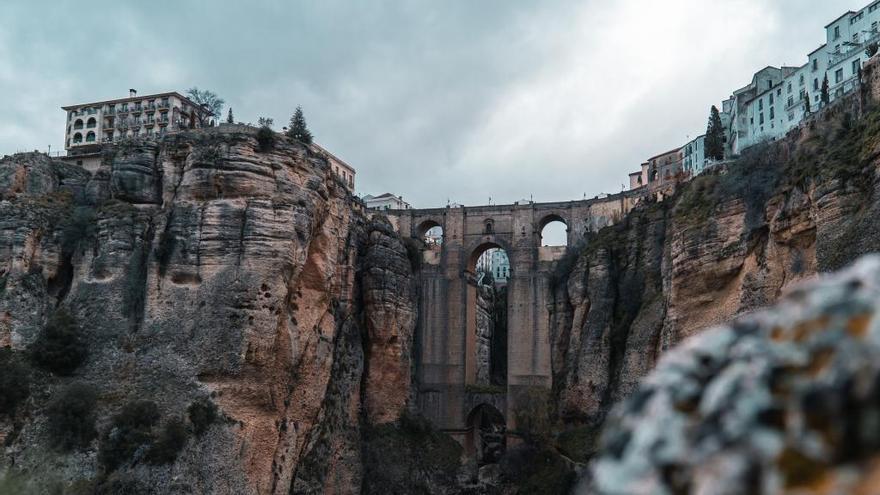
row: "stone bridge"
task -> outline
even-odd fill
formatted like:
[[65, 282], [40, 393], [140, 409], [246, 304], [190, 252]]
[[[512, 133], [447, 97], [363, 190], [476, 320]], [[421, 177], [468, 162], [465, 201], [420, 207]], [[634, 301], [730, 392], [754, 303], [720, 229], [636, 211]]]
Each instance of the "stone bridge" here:
[[[534, 387], [549, 389], [551, 385], [550, 311], [549, 275], [566, 250], [565, 246], [541, 247], [541, 231], [551, 221], [562, 221], [566, 226], [568, 245], [575, 245], [585, 234], [616, 222], [638, 202], [640, 194], [630, 191], [599, 198], [579, 201], [403, 210], [388, 210], [384, 212], [403, 237], [423, 238], [429, 229], [440, 226], [443, 231], [442, 244], [424, 249], [419, 276], [419, 320], [415, 339], [416, 373], [419, 385], [417, 401], [421, 412], [436, 425], [459, 439], [466, 447], [471, 445], [477, 408], [488, 406], [502, 415], [508, 432], [515, 432], [514, 405], [523, 392]], [[507, 379], [504, 387], [481, 387], [476, 380], [476, 307], [477, 289], [474, 275], [478, 257], [490, 248], [504, 248], [510, 262], [510, 276], [507, 286]]]

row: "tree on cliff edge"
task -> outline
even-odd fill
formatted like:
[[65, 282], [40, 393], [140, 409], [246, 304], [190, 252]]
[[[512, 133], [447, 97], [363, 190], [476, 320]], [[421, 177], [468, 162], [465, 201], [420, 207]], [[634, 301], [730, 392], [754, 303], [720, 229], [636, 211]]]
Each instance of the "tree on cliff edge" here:
[[228, 109], [228, 113], [226, 121], [227, 123], [232, 124], [234, 123], [234, 120], [232, 108], [231, 107]]
[[828, 78], [826, 73], [823, 79], [820, 96], [822, 104], [828, 104], [830, 100], [829, 89], [829, 85]]
[[191, 87], [187, 92], [187, 97], [195, 103], [208, 109], [210, 115], [197, 114], [201, 125], [205, 125], [210, 117], [219, 117], [222, 113], [222, 108], [226, 102], [215, 93], [209, 90], [201, 90], [196, 87]]
[[724, 131], [723, 126], [718, 109], [713, 105], [710, 111], [710, 115], [706, 133], [704, 153], [705, 157], [714, 160], [722, 160], [724, 157]]
[[293, 116], [291, 117], [287, 135], [305, 144], [311, 144], [313, 137], [307, 126], [301, 106], [297, 106], [296, 110]]

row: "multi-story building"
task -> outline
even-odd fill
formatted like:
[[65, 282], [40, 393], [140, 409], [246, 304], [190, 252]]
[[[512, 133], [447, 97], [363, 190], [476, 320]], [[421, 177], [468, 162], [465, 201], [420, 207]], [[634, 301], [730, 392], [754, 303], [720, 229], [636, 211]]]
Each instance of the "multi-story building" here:
[[[329, 163], [334, 173], [347, 185], [349, 189], [353, 190], [355, 186], [355, 178], [356, 172], [353, 167], [324, 148], [316, 143], [312, 143], [313, 147], [326, 155]], [[364, 199], [366, 202], [366, 197]]]
[[682, 160], [682, 168], [685, 174], [692, 176], [701, 173], [708, 162], [705, 156], [705, 135], [701, 135], [686, 144], [681, 148]]
[[769, 66], [755, 73], [749, 84], [733, 92], [729, 105], [730, 124], [727, 133], [727, 142], [732, 155], [740, 154], [741, 150], [753, 144], [751, 132], [755, 124], [754, 115], [750, 115], [749, 103], [753, 101], [759, 96], [772, 90], [777, 86], [789, 75], [797, 70], [797, 68], [789, 67], [780, 68]]
[[495, 284], [505, 285], [510, 277], [510, 264], [508, 256], [503, 249], [493, 248], [483, 253], [478, 260], [476, 268], [477, 274], [490, 273]]
[[100, 164], [100, 153], [101, 145], [135, 137], [156, 137], [181, 129], [200, 127], [209, 115], [210, 111], [177, 92], [169, 92], [137, 97], [137, 91], [131, 88], [129, 97], [67, 106], [61, 108], [67, 112], [65, 139], [66, 159], [92, 170]]
[[390, 193], [385, 193], [377, 196], [367, 195], [362, 198], [368, 209], [378, 210], [401, 209], [410, 209], [411, 205], [403, 200], [401, 196], [396, 196]]
[[880, 42], [880, 0], [876, 0], [859, 11], [848, 11], [824, 27], [826, 42], [807, 55], [807, 63], [799, 67], [766, 68], [756, 73], [751, 84], [734, 92], [731, 123], [727, 133], [731, 153], [736, 154], [748, 147], [758, 143], [777, 139], [799, 125], [808, 114], [823, 107], [822, 94], [823, 81], [827, 78], [829, 103], [858, 88], [861, 69], [867, 58], [865, 51], [868, 44]]

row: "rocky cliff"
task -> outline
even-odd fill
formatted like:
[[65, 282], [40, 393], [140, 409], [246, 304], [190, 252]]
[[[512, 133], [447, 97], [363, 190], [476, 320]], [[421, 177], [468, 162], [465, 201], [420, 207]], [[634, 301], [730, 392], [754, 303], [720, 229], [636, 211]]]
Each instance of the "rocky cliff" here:
[[[0, 361], [24, 383], [23, 397], [0, 411], [0, 438], [5, 446], [1, 465], [38, 479], [37, 491], [145, 493], [347, 493], [359, 491], [363, 476], [362, 429], [396, 424], [409, 406], [411, 347], [416, 305], [411, 264], [403, 244], [386, 223], [369, 220], [320, 155], [279, 135], [274, 146], [260, 146], [254, 132], [236, 127], [185, 132], [154, 142], [128, 142], [105, 150], [102, 167], [94, 174], [38, 154], [19, 154], [0, 160], [0, 347], [7, 347]], [[58, 442], [56, 422], [77, 420], [52, 414], [54, 400], [93, 394], [93, 431], [72, 442]], [[39, 366], [44, 343], [66, 359], [82, 347], [87, 355], [65, 371]], [[90, 392], [64, 395], [83, 383]]]
[[880, 114], [867, 94], [860, 94], [820, 114], [784, 140], [752, 148], [739, 159], [705, 172], [661, 202], [648, 201], [634, 210], [622, 222], [591, 237], [562, 261], [553, 304], [554, 389], [559, 417], [581, 437], [569, 454], [581, 459], [588, 457], [597, 430], [611, 405], [630, 394], [665, 350], [710, 326], [773, 303], [794, 284], [821, 272], [840, 268], [864, 253], [880, 250], [880, 227], [874, 220], [880, 212]]

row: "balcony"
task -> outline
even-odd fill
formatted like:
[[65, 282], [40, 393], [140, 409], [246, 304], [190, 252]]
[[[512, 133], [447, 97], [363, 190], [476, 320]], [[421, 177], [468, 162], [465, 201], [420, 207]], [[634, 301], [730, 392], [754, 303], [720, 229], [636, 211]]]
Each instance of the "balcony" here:
[[159, 109], [165, 109], [170, 108], [170, 102], [161, 102], [157, 105]]

